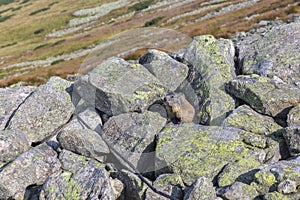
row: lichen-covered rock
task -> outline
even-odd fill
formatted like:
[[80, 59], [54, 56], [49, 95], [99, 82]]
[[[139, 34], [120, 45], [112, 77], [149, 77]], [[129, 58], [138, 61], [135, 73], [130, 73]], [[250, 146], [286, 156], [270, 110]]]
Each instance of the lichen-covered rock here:
[[190, 186], [185, 190], [184, 200], [194, 200], [198, 199], [207, 200], [215, 200], [217, 197], [215, 189], [213, 186], [213, 182], [208, 179], [204, 177], [199, 177], [201, 178], [197, 178], [197, 180]]
[[[102, 164], [99, 163], [94, 160], [86, 160], [85, 157], [70, 153], [65, 152], [64, 156], [60, 156], [60, 158], [64, 164], [63, 165], [64, 171], [59, 171], [49, 177], [43, 186], [40, 196], [41, 200], [48, 199], [46, 200], [63, 199], [71, 199], [75, 200], [86, 199], [113, 200], [118, 198], [115, 193], [110, 179], [108, 174], [105, 170]], [[72, 166], [75, 162], [77, 166]]]
[[66, 123], [70, 118], [74, 111], [74, 107], [71, 98], [71, 83], [58, 77], [52, 77], [47, 83], [37, 88], [37, 89], [31, 96], [27, 98], [25, 102], [21, 105], [13, 116], [9, 124], [8, 129], [17, 130], [23, 132], [30, 143], [37, 143], [43, 141], [47, 138], [50, 137], [53, 132]]
[[246, 105], [242, 105], [236, 109], [224, 120], [223, 125], [223, 126], [228, 127], [233, 127], [241, 129], [250, 132], [259, 134], [263, 134], [267, 135], [281, 128], [274, 120], [273, 118], [259, 114]]
[[30, 148], [30, 145], [23, 133], [21, 132], [9, 130], [3, 130], [5, 131], [0, 131], [0, 167], [2, 167], [2, 165], [7, 163], [12, 160], [20, 154], [26, 151]]
[[223, 199], [230, 200], [242, 200], [240, 199], [247, 200], [252, 200], [258, 197], [259, 193], [256, 191], [255, 187], [245, 184], [241, 182], [234, 182], [234, 183], [228, 186], [223, 187], [218, 189], [217, 192], [218, 196], [222, 197]]
[[283, 135], [285, 139], [285, 141], [287, 145], [290, 155], [295, 156], [300, 155], [300, 127], [294, 129], [289, 127], [284, 130], [287, 131]]
[[208, 35], [204, 35], [195, 38], [186, 51], [184, 58], [186, 60], [193, 65], [194, 75], [191, 85], [198, 95], [199, 107], [200, 108], [199, 115], [201, 124], [219, 125], [224, 119], [229, 111], [233, 110], [235, 106], [234, 100], [225, 91], [224, 87], [226, 83], [235, 77], [234, 58], [234, 48], [233, 44], [230, 40], [222, 39], [216, 39], [212, 36]]
[[167, 54], [163, 52], [155, 50], [149, 50], [147, 53], [140, 58], [139, 63], [141, 64], [150, 71], [153, 75], [157, 77], [166, 88], [171, 91], [175, 91], [178, 87], [186, 78], [188, 74], [188, 67], [184, 64], [179, 62], [174, 59], [173, 59]]
[[260, 77], [257, 75], [253, 75], [249, 76], [239, 76], [235, 79], [229, 82], [226, 86], [227, 92], [237, 98], [241, 99], [247, 103], [255, 110], [260, 113], [274, 117], [279, 114], [287, 114], [288, 109], [292, 107], [297, 105], [300, 101], [300, 89], [290, 85], [284, 83], [278, 82], [275, 80], [264, 77]]
[[202, 176], [206, 177], [212, 180], [216, 175], [220, 173], [223, 167], [230, 163], [237, 163], [238, 167], [236, 173], [232, 173], [224, 178], [223, 184], [227, 185], [233, 182], [239, 175], [259, 166], [263, 163], [270, 162], [274, 162], [278, 161], [280, 157], [278, 144], [270, 138], [254, 134], [233, 128], [211, 127], [192, 124], [183, 124], [166, 127], [159, 135], [156, 152], [157, 158], [157, 168], [168, 166], [173, 172], [181, 176], [186, 184], [191, 184], [197, 177]]
[[[181, 187], [183, 185], [182, 181], [178, 175], [170, 174], [163, 174], [165, 175], [161, 175], [153, 182], [153, 186], [158, 190], [165, 193], [166, 194], [171, 196], [176, 199], [182, 199], [183, 197], [183, 193]], [[169, 198], [164, 197], [154, 192], [149, 188], [146, 191], [145, 196], [145, 200], [168, 200]]]
[[110, 151], [107, 145], [103, 140], [99, 134], [91, 130], [87, 129], [83, 129], [79, 130], [64, 130], [58, 134], [57, 138], [61, 146], [65, 149], [84, 156], [94, 158], [102, 162], [104, 161], [106, 156], [110, 153]]
[[33, 86], [25, 86], [21, 87], [17, 86], [17, 87], [4, 88], [0, 88], [0, 128], [1, 130], [5, 128], [9, 119], [13, 114], [13, 113], [24, 100], [37, 88]]
[[0, 199], [7, 199], [12, 198], [18, 200], [22, 200], [24, 196], [27, 187], [33, 185], [42, 185], [48, 176], [59, 170], [61, 165], [57, 157], [57, 153], [55, 151], [45, 144], [41, 145], [33, 148], [17, 157], [16, 159], [2, 169], [0, 173]]
[[94, 69], [86, 75], [80, 78], [80, 80], [76, 82], [74, 87], [77, 93], [84, 99], [101, 111], [110, 115], [117, 115], [126, 112], [144, 110], [152, 103], [166, 94], [166, 90], [160, 81], [155, 77], [146, 69], [142, 65], [130, 63], [120, 58], [110, 58]]
[[286, 185], [285, 183], [289, 182], [293, 185], [287, 190], [292, 191], [290, 190], [292, 187], [293, 193], [288, 195], [289, 196], [284, 195], [290, 199], [298, 199], [296, 198], [297, 196], [299, 200], [300, 194], [299, 188], [300, 182], [300, 172], [299, 168], [300, 164], [300, 157], [297, 157], [297, 158], [289, 160], [282, 160], [275, 163], [269, 165], [265, 167], [256, 173], [255, 174], [255, 181], [253, 184], [260, 193], [261, 194], [266, 194], [270, 191], [275, 191], [285, 193], [286, 189], [284, 188]]
[[116, 116], [111, 117], [105, 124], [103, 128], [103, 132], [102, 137], [112, 145], [113, 145], [116, 150], [120, 152], [134, 165], [142, 172], [148, 172], [153, 171], [154, 167], [154, 142], [156, 134], [164, 127], [166, 123], [166, 119], [162, 117], [157, 113], [147, 111], [143, 113], [129, 113], [123, 114]]
[[298, 38], [300, 37], [300, 21], [288, 24], [282, 24], [277, 26], [273, 26], [270, 30], [261, 35], [255, 34], [250, 34], [246, 37], [239, 40], [237, 46], [239, 52], [238, 59], [242, 70], [242, 74], [257, 74], [263, 76], [271, 77], [276, 76], [278, 77], [288, 84], [292, 84], [300, 86], [300, 53], [299, 42]]
[[300, 104], [298, 104], [298, 105], [291, 109], [289, 113], [288, 112], [288, 116], [287, 123], [289, 127], [300, 127]]

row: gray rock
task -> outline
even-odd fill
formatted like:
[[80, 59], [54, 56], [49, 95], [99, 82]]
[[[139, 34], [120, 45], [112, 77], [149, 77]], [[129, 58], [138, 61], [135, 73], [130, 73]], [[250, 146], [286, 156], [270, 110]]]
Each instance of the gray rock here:
[[[291, 182], [293, 186], [294, 184], [299, 187], [300, 183], [300, 172], [299, 168], [300, 164], [300, 157], [297, 157], [297, 158], [289, 160], [282, 160], [275, 163], [269, 165], [265, 167], [259, 171], [255, 173], [254, 178], [255, 176], [255, 182], [251, 183], [257, 188], [260, 194], [266, 194], [270, 191], [272, 191], [276, 190], [279, 192], [283, 192], [283, 190], [290, 191], [290, 189], [286, 190], [284, 185], [286, 185], [283, 183]], [[299, 197], [300, 197], [300, 193], [299, 189], [296, 189], [293, 194]], [[295, 198], [290, 198], [293, 199], [297, 199]]]
[[156, 134], [164, 127], [166, 123], [166, 119], [162, 117], [157, 113], [147, 111], [141, 114], [137, 113], [127, 113], [112, 117], [104, 124], [102, 137], [112, 145], [113, 145], [116, 150], [120, 152], [134, 165], [142, 172], [148, 172], [154, 169], [154, 142]]
[[258, 197], [259, 195], [260, 194], [256, 191], [255, 187], [239, 182], [234, 182], [234, 183], [228, 186], [221, 188], [220, 187], [217, 191], [218, 196], [219, 196], [226, 200], [242, 200], [240, 199], [247, 200], [252, 200]]
[[[178, 177], [178, 175], [169, 174], [165, 174], [160, 176], [154, 181], [153, 186], [158, 190], [177, 199], [182, 199], [183, 197], [183, 193], [181, 187], [181, 185], [183, 185], [182, 181], [180, 181], [180, 177]], [[149, 188], [148, 188], [145, 193], [145, 200], [167, 200], [170, 198], [167, 198], [154, 192]]]
[[199, 108], [200, 108], [198, 116], [200, 117], [200, 124], [220, 125], [225, 118], [228, 112], [234, 109], [235, 103], [233, 99], [225, 91], [224, 87], [226, 83], [235, 77], [234, 58], [234, 48], [233, 44], [230, 40], [222, 39], [217, 40], [213, 36], [207, 35], [195, 37], [193, 42], [188, 47], [184, 56], [185, 60], [192, 64], [194, 68], [192, 73], [194, 77], [191, 85], [198, 95]]
[[198, 199], [207, 200], [214, 200], [217, 198], [215, 188], [213, 187], [213, 183], [208, 179], [204, 177], [199, 177], [201, 178], [197, 178], [197, 180], [190, 186], [185, 190], [184, 200], [194, 200]]
[[34, 148], [33, 148], [17, 157], [16, 159], [2, 169], [0, 173], [0, 199], [6, 199], [10, 198], [17, 199], [23, 199], [25, 191], [28, 186], [35, 185], [42, 185], [47, 178], [49, 176], [60, 169], [61, 164], [57, 158], [57, 153], [45, 144], [43, 144]]
[[17, 130], [23, 132], [30, 143], [35, 143], [42, 142], [53, 134], [56, 130], [67, 122], [70, 118], [74, 111], [74, 107], [72, 103], [70, 94], [71, 90], [71, 83], [62, 79], [58, 77], [52, 77], [47, 83], [39, 87], [31, 96], [27, 98], [25, 102], [21, 105], [12, 118], [9, 124], [8, 129]]
[[[108, 174], [103, 167], [103, 165], [94, 160], [86, 160], [86, 158], [75, 154], [69, 153], [64, 152], [64, 156], [59, 156], [63, 163], [64, 171], [59, 171], [49, 177], [43, 186], [40, 196], [40, 200], [49, 199], [89, 199], [110, 200], [114, 200], [118, 198], [114, 190], [110, 179]], [[72, 166], [75, 162], [77, 166]]]
[[13, 113], [19, 106], [36, 88], [37, 87], [31, 86], [25, 86], [21, 87], [17, 86], [18, 87], [6, 88], [0, 88], [0, 130], [4, 129]]
[[300, 104], [299, 104], [292, 109], [290, 111], [288, 114], [288, 116], [287, 123], [289, 127], [300, 127]]
[[181, 125], [175, 125], [166, 127], [159, 135], [156, 151], [156, 163], [157, 169], [168, 167], [175, 173], [181, 176], [184, 182], [189, 185], [198, 177], [203, 176], [207, 178], [211, 181], [217, 175], [221, 172], [224, 167], [230, 163], [236, 163], [236, 170], [229, 170], [218, 183], [221, 187], [228, 185], [235, 181], [240, 175], [258, 167], [264, 163], [275, 162], [280, 159], [279, 147], [278, 143], [267, 137], [243, 131], [239, 129], [197, 125], [193, 124], [183, 124]]
[[300, 127], [294, 129], [292, 128], [287, 128], [285, 129], [286, 131], [284, 135], [283, 135], [284, 137], [289, 150], [290, 155], [295, 156], [300, 155]]
[[106, 158], [106, 157], [110, 152], [109, 148], [108, 147], [99, 134], [91, 130], [87, 129], [83, 129], [79, 130], [64, 130], [58, 134], [57, 139], [62, 147], [63, 148], [65, 149], [84, 156], [94, 158], [103, 163]]
[[242, 105], [236, 109], [224, 120], [223, 125], [223, 126], [228, 127], [233, 127], [241, 129], [250, 132], [258, 134], [263, 134], [268, 135], [279, 129], [283, 128], [277, 124], [274, 120], [273, 118], [259, 114], [246, 105]]
[[110, 58], [94, 69], [85, 76], [81, 77], [80, 80], [75, 83], [75, 89], [79, 95], [93, 106], [105, 113], [111, 115], [116, 115], [127, 112], [133, 111], [146, 110], [147, 107], [156, 100], [163, 97], [166, 93], [166, 91], [164, 87], [157, 78], [152, 75], [149, 71], [139, 64], [131, 64], [120, 58]]
[[271, 29], [266, 31], [262, 34], [250, 34], [242, 39], [238, 41], [237, 46], [239, 53], [238, 59], [242, 68], [242, 74], [257, 74], [262, 76], [266, 76], [270, 77], [277, 76], [285, 82], [289, 84], [292, 84], [300, 86], [300, 53], [299, 42], [298, 38], [300, 37], [300, 22], [294, 22], [296, 23], [284, 24], [277, 25], [271, 27]]
[[278, 192], [280, 192], [284, 194], [288, 194], [293, 193], [297, 191], [297, 183], [294, 181], [293, 181], [286, 179], [288, 180], [285, 180], [278, 184], [277, 188]]
[[3, 130], [5, 131], [0, 131], [0, 167], [5, 164], [12, 160], [20, 154], [28, 150], [30, 147], [29, 143], [26, 138], [22, 132], [20, 132], [9, 130]]
[[149, 50], [147, 53], [140, 58], [139, 63], [141, 64], [147, 69], [156, 77], [160, 80], [160, 81], [167, 89], [171, 91], [175, 91], [178, 87], [186, 78], [188, 74], [188, 67], [184, 64], [177, 61], [173, 59], [167, 54], [163, 52], [156, 50]]
[[285, 115], [290, 108], [297, 105], [300, 101], [300, 90], [297, 88], [287, 84], [283, 83], [279, 83], [271, 79], [264, 77], [260, 77], [256, 75], [252, 75], [250, 76], [239, 76], [235, 79], [229, 82], [226, 86], [227, 92], [237, 98], [241, 99], [246, 102], [255, 110], [260, 113], [274, 117], [278, 115], [278, 114]]

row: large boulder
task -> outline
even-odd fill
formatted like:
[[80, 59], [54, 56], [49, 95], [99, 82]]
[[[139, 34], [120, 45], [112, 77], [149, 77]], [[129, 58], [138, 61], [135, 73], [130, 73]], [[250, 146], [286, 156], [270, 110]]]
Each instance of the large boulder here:
[[193, 74], [194, 76], [191, 85], [198, 95], [199, 109], [198, 115], [200, 118], [200, 124], [216, 125], [220, 125], [225, 118], [228, 112], [235, 108], [235, 103], [231, 96], [228, 95], [225, 91], [225, 84], [233, 78], [235, 77], [234, 58], [235, 53], [233, 44], [230, 40], [222, 39], [216, 39], [210, 35], [204, 35], [195, 38], [186, 51], [184, 58], [187, 61], [193, 66]]
[[62, 148], [87, 157], [90, 157], [102, 162], [104, 161], [106, 156], [110, 153], [110, 151], [108, 147], [99, 134], [91, 130], [87, 129], [81, 129], [79, 130], [64, 130], [58, 134], [57, 139], [62, 147]]
[[155, 50], [149, 50], [147, 53], [140, 58], [139, 63], [141, 64], [150, 71], [153, 75], [157, 77], [166, 88], [171, 91], [175, 91], [178, 87], [186, 78], [188, 74], [188, 67], [184, 64], [179, 62], [172, 58], [167, 54], [163, 52]]
[[285, 129], [285, 134], [283, 134], [286, 143], [290, 154], [291, 156], [295, 156], [300, 155], [300, 127], [295, 128], [291, 128], [289, 127]]
[[232, 184], [218, 189], [217, 194], [224, 199], [229, 200], [239, 200], [241, 199], [246, 200], [250, 200], [257, 199], [259, 195], [259, 193], [257, 192], [255, 187], [245, 184], [241, 182], [234, 182]]
[[0, 88], [0, 130], [4, 129], [9, 121], [10, 117], [14, 114], [14, 112], [19, 106], [36, 88], [37, 87], [31, 86], [15, 86], [17, 87], [4, 88]]
[[260, 113], [274, 117], [278, 115], [278, 117], [282, 115], [286, 115], [290, 108], [297, 105], [300, 101], [300, 90], [298, 88], [282, 82], [278, 82], [277, 80], [265, 77], [261, 77], [257, 75], [245, 76], [241, 75], [227, 84], [226, 87], [227, 92], [237, 98], [241, 99], [247, 103], [255, 110]]
[[37, 88], [37, 90], [30, 96], [26, 100], [18, 109], [12, 117], [12, 118], [7, 129], [13, 130], [17, 130], [24, 133], [27, 139], [31, 143], [38, 143], [43, 141], [49, 137], [59, 128], [68, 122], [74, 111], [74, 107], [71, 98], [72, 87], [71, 83], [65, 80], [58, 77], [52, 77], [47, 83]]
[[33, 185], [42, 185], [49, 176], [54, 173], [60, 169], [61, 165], [57, 157], [57, 153], [51, 148], [45, 144], [35, 147], [24, 153], [3, 168], [0, 173], [0, 199], [11, 199], [22, 200], [25, 194], [26, 188]]
[[226, 128], [210, 126], [211, 127], [192, 124], [183, 124], [179, 125], [168, 126], [159, 134], [156, 152], [157, 157], [156, 164], [157, 168], [167, 167], [176, 174], [180, 175], [186, 184], [191, 184], [198, 176], [203, 176], [212, 181], [214, 177], [220, 173], [225, 166], [231, 163], [237, 165], [233, 170], [228, 170], [217, 183], [221, 186], [225, 186], [235, 181], [240, 175], [265, 163], [278, 161], [280, 158], [278, 143], [267, 137], [243, 131], [239, 129], [231, 128]]
[[123, 156], [142, 172], [148, 172], [153, 171], [154, 167], [154, 152], [155, 148], [154, 143], [155, 137], [166, 124], [166, 119], [162, 117], [157, 113], [147, 111], [143, 113], [129, 113], [123, 114], [116, 116], [111, 117], [104, 125], [103, 130], [102, 137], [112, 145], [115, 149], [123, 154]]
[[236, 45], [238, 50], [238, 60], [240, 64], [242, 74], [246, 75], [253, 74], [270, 77], [276, 76], [283, 80], [285, 83], [296, 85], [300, 88], [300, 51], [299, 47], [300, 27], [300, 21], [288, 24], [281, 24], [271, 27], [270, 30], [263, 31], [259, 30], [261, 33], [254, 32], [253, 34], [249, 33], [243, 37], [239, 39]]
[[63, 165], [64, 171], [59, 171], [51, 175], [47, 180], [43, 186], [39, 199], [43, 200], [62, 199], [89, 199], [110, 200], [114, 200], [118, 198], [115, 192], [108, 174], [105, 170], [103, 164], [98, 163], [94, 160], [87, 160], [85, 157], [77, 155], [67, 151], [63, 151], [59, 157]]
[[120, 58], [110, 58], [94, 69], [86, 75], [80, 78], [75, 84], [74, 88], [79, 95], [93, 106], [105, 113], [111, 115], [116, 115], [132, 111], [146, 110], [147, 107], [156, 100], [161, 98], [166, 94], [166, 90], [160, 81], [141, 65], [139, 64], [130, 63]]
[[250, 132], [258, 134], [263, 134], [268, 135], [282, 128], [282, 127], [277, 124], [272, 117], [267, 117], [269, 116], [262, 115], [256, 112], [248, 106], [246, 105], [242, 105], [236, 109], [224, 120], [223, 125], [223, 126], [228, 127], [233, 127], [241, 129]]
[[216, 200], [217, 197], [215, 189], [213, 186], [213, 182], [208, 179], [204, 177], [198, 177], [195, 182], [185, 190], [184, 200], [193, 200], [197, 199], [210, 200]]
[[5, 131], [0, 131], [0, 167], [5, 164], [12, 160], [20, 154], [26, 151], [30, 148], [30, 145], [25, 136], [22, 132], [15, 131], [11, 130], [3, 130]]

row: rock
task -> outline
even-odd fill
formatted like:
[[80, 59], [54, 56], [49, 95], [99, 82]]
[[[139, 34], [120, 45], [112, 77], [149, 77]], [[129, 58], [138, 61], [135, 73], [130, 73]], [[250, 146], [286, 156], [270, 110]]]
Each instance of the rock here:
[[97, 131], [101, 132], [102, 128], [101, 127], [103, 124], [100, 116], [94, 107], [90, 106], [87, 102], [81, 101], [76, 107], [76, 108], [75, 112], [77, 116], [79, 116], [81, 120], [83, 120], [85, 124], [81, 124], [83, 125], [87, 124], [91, 129]]
[[157, 77], [164, 86], [170, 91], [175, 91], [178, 87], [186, 78], [188, 74], [188, 67], [184, 64], [177, 61], [173, 59], [167, 54], [163, 52], [156, 50], [152, 49], [154, 50], [150, 50], [144, 55], [139, 59], [139, 63], [141, 64], [147, 69], [156, 77]]
[[157, 78], [152, 75], [149, 71], [139, 64], [131, 64], [120, 58], [112, 58], [105, 61], [100, 65], [94, 69], [85, 76], [81, 77], [79, 81], [75, 82], [74, 88], [79, 95], [93, 106], [105, 113], [111, 115], [116, 115], [132, 111], [144, 111], [152, 103], [156, 100], [163, 97], [166, 93], [166, 91], [164, 87]]
[[211, 127], [192, 124], [183, 124], [181, 125], [175, 125], [166, 127], [158, 136], [158, 141], [156, 151], [156, 163], [157, 169], [168, 166], [173, 172], [181, 176], [185, 183], [190, 185], [197, 177], [203, 176], [212, 181], [215, 176], [220, 173], [225, 166], [230, 163], [237, 163], [238, 167], [235, 171], [229, 173], [222, 181], [222, 185], [228, 185], [231, 183], [242, 174], [267, 162], [275, 162], [279, 160], [280, 156], [278, 143], [274, 141], [270, 138], [242, 131], [242, 130], [233, 128]]
[[225, 91], [224, 87], [226, 83], [235, 77], [234, 58], [234, 48], [233, 44], [230, 40], [222, 39], [216, 39], [212, 36], [208, 35], [204, 35], [195, 38], [186, 51], [184, 58], [186, 60], [193, 66], [194, 76], [191, 85], [198, 95], [199, 106], [200, 108], [199, 114], [201, 124], [214, 125], [220, 125], [225, 118], [228, 112], [234, 109], [235, 103], [233, 99]]
[[6, 126], [9, 121], [10, 117], [12, 116], [14, 112], [19, 106], [36, 88], [37, 87], [31, 86], [16, 86], [18, 87], [4, 88], [0, 88], [0, 129], [3, 130]]
[[265, 194], [263, 197], [264, 200], [280, 200], [278, 199], [283, 200], [292, 200], [292, 198], [286, 197], [288, 196], [281, 194], [283, 193], [275, 192], [272, 192]]
[[47, 83], [37, 88], [37, 89], [31, 96], [27, 98], [25, 102], [21, 105], [13, 116], [9, 124], [8, 129], [17, 130], [24, 133], [27, 139], [31, 143], [38, 143], [43, 141], [52, 135], [58, 128], [67, 123], [74, 111], [74, 107], [71, 100], [71, 83], [58, 77], [52, 77]]
[[[165, 174], [160, 176], [154, 181], [153, 185], [157, 190], [162, 192], [176, 199], [182, 199], [183, 197], [183, 193], [181, 189], [181, 185], [183, 185], [183, 184], [179, 176], [177, 175], [169, 174]], [[164, 197], [154, 192], [149, 188], [146, 191], [145, 196], [145, 200], [168, 200], [169, 198]]]
[[242, 74], [257, 74], [261, 76], [265, 76], [270, 77], [276, 76], [283, 80], [286, 83], [300, 86], [300, 55], [299, 42], [298, 38], [300, 37], [300, 22], [294, 22], [296, 23], [284, 24], [277, 25], [271, 27], [271, 29], [259, 35], [255, 33], [256, 34], [250, 34], [246, 37], [239, 41], [236, 45], [239, 52], [238, 56], [238, 60], [240, 64], [242, 70]]
[[298, 104], [298, 105], [291, 109], [289, 113], [288, 112], [288, 116], [287, 123], [289, 127], [300, 127], [300, 104]]
[[297, 188], [297, 186], [296, 182], [292, 181], [287, 179], [288, 180], [285, 180], [280, 183], [279, 184], [277, 187], [278, 192], [280, 192], [284, 194], [287, 194], [296, 192]]
[[237, 98], [241, 99], [247, 103], [255, 110], [260, 113], [274, 117], [280, 114], [283, 115], [287, 114], [290, 108], [297, 105], [300, 101], [300, 90], [297, 88], [287, 84], [283, 83], [279, 83], [271, 79], [264, 77], [260, 77], [256, 75], [252, 75], [250, 76], [239, 76], [235, 79], [229, 82], [226, 86], [227, 92]]
[[45, 144], [43, 144], [33, 148], [17, 157], [16, 159], [2, 169], [0, 173], [0, 199], [7, 199], [11, 198], [19, 200], [19, 199], [23, 199], [27, 187], [33, 185], [42, 185], [47, 178], [49, 176], [55, 172], [58, 171], [61, 165], [57, 157], [57, 153]]
[[[294, 185], [299, 186], [300, 184], [300, 173], [299, 169], [300, 163], [300, 157], [297, 157], [297, 158], [289, 160], [282, 160], [267, 166], [262, 169], [255, 174], [255, 182], [252, 184], [256, 186], [256, 187], [260, 194], [266, 194], [271, 191], [286, 192], [288, 193], [289, 191], [293, 190], [293, 194], [299, 197], [300, 197], [300, 193], [299, 189], [294, 190]], [[293, 199], [295, 198], [290, 198]]]
[[214, 189], [213, 184], [211, 181], [204, 177], [199, 177], [201, 178], [197, 178], [197, 180], [190, 186], [185, 190], [184, 200], [193, 200], [197, 199], [210, 200], [214, 200], [217, 198], [215, 188]]
[[224, 187], [218, 189], [217, 194], [224, 199], [229, 200], [239, 200], [241, 199], [246, 200], [250, 200], [258, 198], [259, 194], [256, 190], [255, 187], [245, 184], [241, 182], [234, 182], [234, 183], [228, 186]]
[[[105, 170], [103, 165], [99, 163], [94, 160], [86, 160], [85, 157], [70, 153], [65, 153], [64, 156], [60, 156], [60, 158], [64, 164], [63, 165], [65, 171], [59, 171], [49, 177], [43, 186], [42, 191], [40, 195], [40, 200], [49, 199], [93, 199], [110, 200], [114, 200], [118, 198], [115, 193], [110, 179], [108, 174]], [[72, 166], [75, 160], [77, 166]], [[70, 163], [66, 163], [70, 161]]]
[[293, 129], [291, 128], [287, 128], [285, 129], [286, 131], [284, 135], [285, 141], [288, 147], [290, 155], [295, 156], [300, 155], [300, 127], [298, 128]]
[[233, 127], [241, 129], [250, 132], [258, 134], [263, 134], [268, 135], [279, 129], [283, 128], [277, 124], [274, 120], [273, 118], [259, 114], [246, 105], [242, 105], [236, 109], [224, 120], [223, 125], [223, 126], [228, 127]]
[[89, 157], [96, 159], [101, 162], [105, 162], [103, 161], [107, 158], [106, 157], [110, 152], [109, 148], [98, 133], [88, 129], [83, 129], [81, 130], [64, 130], [58, 134], [57, 138], [61, 146], [65, 149], [84, 156]]
[[[102, 137], [112, 145], [118, 151], [142, 172], [148, 172], [153, 171], [154, 167], [154, 142], [156, 134], [164, 127], [166, 123], [166, 119], [162, 117], [157, 113], [147, 111], [143, 113], [131, 113], [121, 114], [117, 116], [112, 117], [104, 124]], [[119, 160], [122, 162], [124, 160]]]
[[20, 132], [9, 130], [3, 130], [5, 131], [0, 131], [0, 168], [5, 164], [12, 160], [20, 154], [26, 151], [30, 148], [30, 146], [26, 138], [22, 132]]

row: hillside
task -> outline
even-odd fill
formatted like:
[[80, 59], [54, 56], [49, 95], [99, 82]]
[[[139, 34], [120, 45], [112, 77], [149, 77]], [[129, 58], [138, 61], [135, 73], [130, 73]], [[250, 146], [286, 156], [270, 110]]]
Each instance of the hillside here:
[[[122, 56], [128, 59], [134, 59], [143, 52], [142, 47], [153, 47], [170, 51], [177, 51], [191, 42], [191, 37], [204, 34], [211, 34], [217, 37], [229, 37], [238, 32], [245, 31], [262, 24], [264, 20], [272, 20], [276, 19], [285, 20], [300, 13], [299, 2], [295, 0], [251, 0], [247, 1], [243, 0], [145, 0], [141, 1], [133, 0], [104, 0], [100, 1], [94, 0], [77, 1], [73, 0], [59, 0], [55, 1], [47, 0], [40, 1], [34, 0], [0, 0], [0, 86], [5, 86], [22, 81], [26, 84], [40, 84], [45, 82], [50, 76], [57, 75], [64, 77], [68, 74], [78, 73], [83, 68], [81, 63], [85, 63], [86, 57], [97, 50], [100, 55], [99, 62], [105, 58], [125, 52]], [[175, 41], [174, 38], [179, 38], [175, 43], [167, 41]]]

